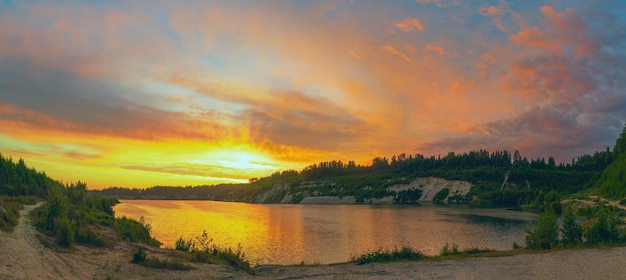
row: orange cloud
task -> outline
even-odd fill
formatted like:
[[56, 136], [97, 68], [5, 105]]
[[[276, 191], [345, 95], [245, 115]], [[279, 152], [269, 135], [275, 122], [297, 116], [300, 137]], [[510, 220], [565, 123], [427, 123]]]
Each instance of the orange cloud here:
[[563, 53], [564, 48], [574, 48], [577, 55], [583, 56], [590, 50], [597, 48], [597, 44], [589, 35], [589, 31], [581, 16], [576, 13], [573, 9], [569, 8], [564, 12], [558, 12], [549, 6], [544, 6], [540, 9], [546, 20], [545, 29], [543, 30], [536, 26], [532, 26], [522, 25], [520, 31], [516, 34], [512, 34], [509, 38], [517, 44], [523, 44], [550, 51], [559, 54]]
[[405, 55], [405, 54], [391, 46], [388, 45], [383, 48], [388, 52], [392, 54], [400, 57], [405, 61], [410, 63], [411, 61], [411, 59]]
[[424, 30], [424, 28], [419, 20], [415, 18], [409, 18], [405, 19], [401, 22], [395, 24], [396, 27], [401, 30], [405, 32], [409, 32], [413, 30], [425, 31]]
[[486, 53], [482, 55], [481, 58], [483, 62], [488, 62], [492, 64], [496, 64], [497, 62], [496, 58], [490, 54], [488, 53]]
[[504, 11], [501, 9], [495, 6], [491, 6], [487, 7], [488, 6], [484, 6], [479, 9], [480, 14], [486, 16], [499, 16], [504, 14]]
[[434, 52], [442, 56], [447, 53], [445, 51], [442, 47], [436, 45], [428, 44], [427, 43], [426, 48], [429, 52], [430, 51]]
[[[468, 141], [479, 149], [500, 135], [518, 129], [515, 117], [505, 124], [496, 122], [542, 102], [553, 104], [555, 99], [572, 100], [588, 94], [588, 100], [596, 100], [595, 91], [619, 92], [608, 84], [596, 85], [588, 74], [602, 72], [595, 64], [615, 60], [604, 56], [591, 64], [582, 56], [572, 60], [570, 53], [597, 54], [593, 39], [608, 38], [604, 44], [622, 40], [610, 26], [590, 31], [577, 11], [543, 6], [540, 19], [514, 14], [502, 1], [500, 5], [480, 7], [468, 2], [440, 16], [434, 8], [407, 3], [403, 11], [389, 5], [389, 13], [381, 12], [380, 3], [354, 1], [347, 10], [335, 2], [312, 1], [300, 4], [198, 2], [159, 2], [149, 6], [139, 4], [126, 6], [77, 4], [67, 5], [15, 2], [21, 11], [0, 8], [0, 43], [0, 104], [1, 149], [49, 156], [35, 158], [36, 163], [57, 173], [60, 178], [80, 179], [94, 171], [98, 186], [112, 184], [110, 178], [125, 178], [122, 184], [185, 184], [240, 180], [247, 176], [267, 176], [269, 170], [297, 168], [322, 160], [356, 160], [363, 163], [375, 156], [404, 152], [436, 152], [422, 144], [445, 140], [481, 125], [494, 133]], [[512, 22], [525, 22], [506, 41], [482, 27], [493, 22], [502, 31]], [[469, 147], [459, 140], [447, 142], [446, 152]], [[390, 29], [399, 32], [424, 31], [424, 25], [430, 29], [415, 36], [390, 36]], [[259, 162], [270, 169], [251, 172], [231, 166], [258, 167]], [[559, 116], [547, 110], [535, 110], [528, 114], [546, 114], [545, 119]], [[459, 2], [418, 0], [442, 7]], [[239, 159], [225, 160], [220, 151], [238, 155]], [[619, 97], [603, 100], [602, 104], [619, 104]], [[526, 116], [522, 119], [538, 125], [541, 121]], [[71, 176], [62, 175], [64, 169], [72, 171]], [[616, 77], [597, 80], [620, 81]], [[86, 168], [92, 165], [103, 171]], [[504, 16], [511, 13], [513, 21]]]

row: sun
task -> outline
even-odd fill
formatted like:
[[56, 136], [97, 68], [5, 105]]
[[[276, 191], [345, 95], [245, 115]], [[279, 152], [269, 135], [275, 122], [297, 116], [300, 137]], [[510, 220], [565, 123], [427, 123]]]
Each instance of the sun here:
[[274, 168], [272, 164], [270, 159], [265, 157], [258, 154], [251, 153], [245, 152], [234, 152], [236, 153], [231, 153], [229, 159], [220, 161], [222, 166], [237, 169], [258, 169], [256, 170], [265, 169], [270, 169]]
[[264, 173], [276, 171], [281, 168], [281, 164], [268, 155], [249, 146], [236, 146], [234, 147], [221, 147], [212, 149], [201, 154], [194, 159], [190, 161], [196, 164], [201, 164], [211, 166], [222, 169], [247, 171], [246, 172], [254, 171]]

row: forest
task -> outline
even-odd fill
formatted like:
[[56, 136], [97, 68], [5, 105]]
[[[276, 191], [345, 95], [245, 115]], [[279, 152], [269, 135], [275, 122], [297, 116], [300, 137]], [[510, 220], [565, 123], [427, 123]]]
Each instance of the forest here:
[[22, 204], [34, 204], [40, 202], [46, 202], [31, 213], [33, 222], [37, 229], [51, 239], [54, 246], [69, 247], [76, 243], [85, 244], [101, 247], [111, 245], [109, 240], [102, 235], [103, 230], [109, 229], [116, 232], [123, 238], [135, 242], [145, 243], [149, 245], [161, 245], [150, 235], [149, 228], [145, 223], [124, 218], [115, 218], [112, 207], [120, 202], [115, 198], [97, 195], [88, 191], [86, 183], [80, 181], [73, 183], [63, 184], [50, 178], [43, 172], [39, 172], [32, 168], [27, 167], [23, 159], [14, 162], [11, 158], [7, 158], [0, 154], [0, 214], [0, 229], [11, 232], [17, 224]]
[[[541, 211], [545, 208], [554, 206], [559, 213], [558, 201], [564, 196], [583, 191], [592, 192], [599, 195], [611, 198], [621, 198], [626, 196], [626, 174], [622, 174], [626, 171], [626, 126], [612, 150], [608, 147], [602, 151], [598, 151], [590, 155], [582, 155], [566, 163], [557, 163], [553, 157], [528, 159], [518, 151], [510, 152], [506, 150], [496, 151], [479, 150], [462, 153], [451, 152], [443, 156], [425, 156], [420, 154], [410, 155], [405, 154], [395, 155], [390, 158], [382, 157], [374, 158], [369, 165], [358, 165], [354, 162], [330, 161], [313, 164], [299, 171], [293, 170], [280, 171], [263, 178], [251, 178], [249, 184], [233, 184], [177, 187], [173, 186], [157, 186], [145, 189], [132, 189], [120, 187], [113, 187], [95, 192], [120, 198], [135, 199], [206, 199], [230, 201], [259, 202], [254, 199], [264, 193], [269, 193], [270, 197], [261, 202], [272, 203], [279, 202], [272, 198], [270, 190], [276, 186], [282, 186], [287, 192], [296, 193], [297, 190], [308, 189], [317, 196], [355, 196], [359, 202], [371, 198], [406, 195], [389, 191], [387, 187], [399, 184], [406, 184], [418, 177], [436, 177], [451, 180], [471, 181], [472, 187], [470, 193], [455, 201], [480, 206], [513, 207], [527, 206]], [[295, 195], [290, 202], [298, 203], [303, 197]], [[507, 177], [507, 188], [502, 186]]]

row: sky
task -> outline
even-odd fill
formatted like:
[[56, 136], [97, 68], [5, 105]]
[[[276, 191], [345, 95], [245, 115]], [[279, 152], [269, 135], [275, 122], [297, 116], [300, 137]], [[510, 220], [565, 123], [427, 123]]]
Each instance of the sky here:
[[613, 146], [626, 121], [626, 1], [469, 1], [455, 0], [359, 1], [0, 1], [0, 152], [4, 157], [24, 158], [27, 164], [63, 182], [86, 181], [90, 189], [117, 186], [143, 188], [156, 185], [196, 185], [243, 182], [281, 170], [299, 169], [319, 161], [341, 160], [369, 164], [374, 157], [401, 154], [444, 155], [451, 151], [460, 153], [478, 149], [519, 151], [529, 158], [554, 156], [560, 163]]

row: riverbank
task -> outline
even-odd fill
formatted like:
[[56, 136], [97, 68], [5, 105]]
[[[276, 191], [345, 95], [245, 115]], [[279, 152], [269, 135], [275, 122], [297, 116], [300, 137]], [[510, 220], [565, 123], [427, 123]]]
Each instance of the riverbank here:
[[[177, 271], [148, 268], [130, 262], [135, 244], [116, 240], [112, 248], [98, 248], [75, 245], [72, 250], [59, 252], [42, 246], [37, 233], [31, 224], [28, 214], [35, 206], [26, 206], [22, 211], [19, 223], [12, 233], [0, 232], [0, 278], [5, 279], [444, 279], [530, 279], [534, 278], [547, 279], [616, 279], [626, 275], [626, 267], [622, 265], [626, 260], [626, 247], [619, 247], [604, 249], [559, 250], [545, 252], [523, 251], [511, 256], [463, 258], [451, 260], [361, 264], [348, 263], [331, 265], [303, 266], [260, 266], [254, 269], [251, 274], [221, 265], [185, 262], [194, 268], [188, 271]], [[179, 252], [165, 249], [147, 248], [147, 255], [165, 260], [186, 260]]]

